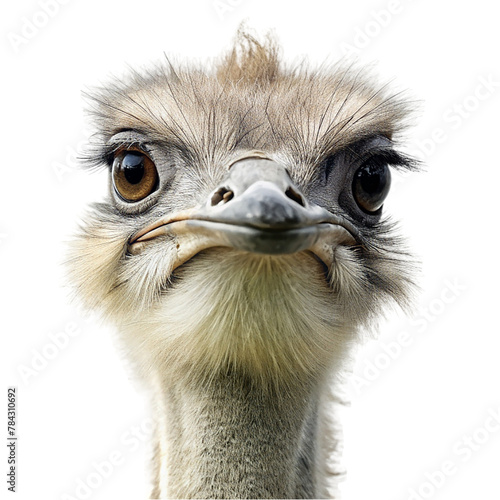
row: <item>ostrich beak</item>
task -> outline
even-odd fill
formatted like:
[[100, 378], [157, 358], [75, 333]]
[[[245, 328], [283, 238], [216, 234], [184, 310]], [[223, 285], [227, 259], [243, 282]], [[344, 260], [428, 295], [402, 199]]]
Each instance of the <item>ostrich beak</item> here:
[[248, 252], [272, 255], [293, 253], [308, 250], [314, 253], [327, 264], [331, 262], [336, 245], [356, 245], [356, 229], [349, 222], [317, 205], [310, 203], [294, 184], [285, 168], [277, 163], [259, 156], [246, 157], [235, 162], [230, 166], [228, 178], [210, 195], [206, 203], [198, 207], [162, 218], [134, 234], [129, 242], [129, 251], [134, 254], [141, 252], [149, 242], [158, 236], [168, 234], [177, 240], [177, 267], [204, 249], [219, 246], [230, 247]]

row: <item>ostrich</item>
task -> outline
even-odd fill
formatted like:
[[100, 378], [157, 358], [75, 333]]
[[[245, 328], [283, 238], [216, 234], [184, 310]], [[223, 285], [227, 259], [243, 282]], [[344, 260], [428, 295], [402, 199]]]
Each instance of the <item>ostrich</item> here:
[[155, 424], [152, 498], [309, 498], [334, 495], [330, 479], [341, 473], [335, 467], [340, 445], [336, 422], [328, 410], [343, 400], [335, 386], [362, 328], [370, 326], [387, 303], [407, 304], [412, 281], [409, 260], [393, 222], [381, 215], [393, 168], [414, 169], [417, 163], [396, 147], [411, 107], [402, 96], [374, 83], [364, 71], [341, 66], [311, 70], [303, 64], [292, 68], [281, 62], [280, 49], [272, 37], [260, 41], [241, 29], [233, 48], [209, 68], [175, 65], [168, 60], [147, 73], [137, 73], [90, 94], [90, 112], [98, 128], [86, 156], [87, 166], [109, 168], [109, 192], [105, 201], [93, 205], [74, 241], [69, 261], [72, 281], [87, 308], [98, 310], [114, 325], [140, 379], [150, 391]]

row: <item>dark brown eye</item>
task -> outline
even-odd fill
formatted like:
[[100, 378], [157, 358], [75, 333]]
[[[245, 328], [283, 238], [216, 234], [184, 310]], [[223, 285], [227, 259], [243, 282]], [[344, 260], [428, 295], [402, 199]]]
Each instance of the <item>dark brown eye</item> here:
[[154, 163], [146, 154], [139, 150], [131, 149], [116, 152], [112, 168], [114, 185], [117, 192], [125, 201], [134, 202], [139, 201], [145, 198], [155, 190], [158, 184], [158, 173]]
[[382, 206], [389, 192], [391, 181], [391, 177], [390, 170], [386, 162], [383, 158], [372, 158], [363, 164], [356, 172], [354, 176], [352, 189], [355, 200], [362, 210], [369, 213], [373, 213], [379, 210]]

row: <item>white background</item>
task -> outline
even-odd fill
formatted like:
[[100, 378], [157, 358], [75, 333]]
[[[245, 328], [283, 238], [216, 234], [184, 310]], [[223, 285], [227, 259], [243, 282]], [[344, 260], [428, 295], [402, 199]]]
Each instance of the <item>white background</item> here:
[[[69, 301], [63, 283], [64, 242], [69, 239], [86, 204], [104, 195], [106, 176], [77, 171], [74, 157], [86, 135], [81, 91], [126, 70], [127, 65], [140, 66], [162, 59], [164, 51], [178, 61], [188, 57], [202, 62], [228, 48], [241, 20], [262, 34], [272, 28], [282, 43], [287, 61], [307, 55], [314, 64], [343, 57], [350, 49], [364, 63], [374, 63], [383, 81], [394, 79], [394, 88], [408, 88], [422, 103], [419, 121], [409, 135], [408, 150], [426, 162], [426, 172], [397, 179], [386, 207], [400, 222], [422, 264], [421, 288], [413, 318], [395, 314], [382, 324], [379, 339], [365, 344], [358, 355], [357, 382], [351, 389], [353, 402], [347, 416], [345, 457], [349, 473], [343, 489], [346, 500], [468, 499], [499, 500], [500, 426], [490, 416], [500, 412], [500, 349], [498, 315], [499, 106], [500, 86], [498, 15], [489, 0], [477, 0], [462, 8], [458, 2], [414, 0], [272, 2], [260, 0], [182, 1], [71, 0], [53, 4], [50, 17], [43, 13], [42, 0], [8, 1], [1, 15], [1, 123], [2, 129], [0, 219], [2, 392], [10, 385], [18, 387], [18, 499], [120, 498], [135, 499], [146, 497], [149, 424], [144, 402], [115, 346], [110, 330], [85, 317]], [[5, 470], [7, 447], [0, 446], [1, 471]], [[95, 472], [111, 455], [116, 465]], [[0, 436], [6, 435], [6, 416], [2, 416]], [[7, 485], [2, 471], [2, 499]], [[407, 345], [395, 345], [403, 334]]]

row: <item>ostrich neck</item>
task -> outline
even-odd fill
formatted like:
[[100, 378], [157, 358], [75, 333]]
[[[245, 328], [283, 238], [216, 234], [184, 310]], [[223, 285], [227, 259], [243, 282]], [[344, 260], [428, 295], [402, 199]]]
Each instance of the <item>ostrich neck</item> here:
[[173, 383], [163, 380], [158, 384], [155, 400], [157, 407], [157, 419], [156, 482], [152, 498], [178, 497], [189, 498], [314, 498], [314, 466], [317, 402], [311, 394], [299, 390], [295, 396], [276, 396], [251, 386], [236, 375], [222, 375], [205, 386], [187, 383]]

